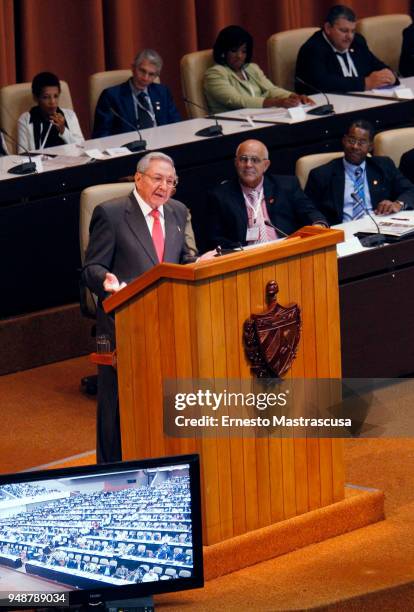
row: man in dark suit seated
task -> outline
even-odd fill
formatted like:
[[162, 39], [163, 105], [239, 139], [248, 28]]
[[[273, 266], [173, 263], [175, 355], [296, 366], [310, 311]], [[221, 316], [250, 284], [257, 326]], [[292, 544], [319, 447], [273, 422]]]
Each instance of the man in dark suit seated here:
[[106, 89], [101, 93], [96, 107], [94, 125], [92, 137], [96, 138], [133, 131], [133, 125], [140, 129], [182, 121], [181, 117], [175, 105], [171, 94], [167, 86], [153, 82], [160, 74], [163, 62], [161, 57], [156, 51], [149, 49], [144, 49], [136, 57], [132, 65], [132, 78], [124, 83]]
[[[264, 175], [270, 165], [267, 148], [262, 142], [255, 140], [247, 140], [240, 144], [236, 151], [235, 166], [238, 177], [219, 185], [208, 194], [209, 240], [211, 247], [231, 248], [262, 243], [290, 234], [304, 225], [317, 224], [326, 225], [325, 219], [303, 192], [296, 177], [277, 175]], [[272, 225], [279, 228], [275, 230]]]
[[386, 215], [400, 212], [401, 210], [414, 208], [414, 185], [402, 175], [390, 158], [377, 156], [366, 157], [373, 147], [373, 126], [368, 122], [361, 119], [352, 122], [343, 138], [344, 158], [338, 158], [311, 171], [304, 191], [313, 201], [331, 225], [353, 220], [364, 216], [368, 210], [378, 215]]
[[[184, 204], [171, 198], [175, 190], [177, 180], [173, 159], [160, 152], [151, 152], [139, 160], [137, 167], [134, 189], [127, 197], [118, 198], [95, 206], [90, 226], [90, 238], [82, 274], [83, 283], [98, 297], [97, 318], [97, 334], [109, 335], [112, 350], [115, 345], [115, 327], [113, 317], [105, 314], [102, 305], [103, 300], [160, 262], [177, 263], [190, 263], [196, 259], [197, 253], [189, 212]], [[98, 367], [97, 458], [100, 463], [121, 460], [121, 449], [116, 370], [111, 366], [103, 365]], [[115, 547], [119, 544], [114, 541], [110, 543]]]
[[296, 66], [296, 77], [302, 79], [305, 83], [296, 82], [296, 89], [298, 93], [308, 94], [316, 91], [335, 92], [361, 91], [390, 86], [397, 82], [393, 72], [370, 51], [363, 36], [355, 32], [356, 26], [356, 14], [349, 8], [342, 5], [335, 5], [329, 11], [322, 29], [314, 33], [302, 46], [299, 51]]

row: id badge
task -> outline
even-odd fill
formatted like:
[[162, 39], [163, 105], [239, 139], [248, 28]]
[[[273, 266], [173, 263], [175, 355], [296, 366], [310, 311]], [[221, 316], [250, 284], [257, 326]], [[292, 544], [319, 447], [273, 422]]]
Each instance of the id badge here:
[[259, 240], [259, 227], [252, 227], [247, 229], [246, 238], [246, 242], [255, 242]]

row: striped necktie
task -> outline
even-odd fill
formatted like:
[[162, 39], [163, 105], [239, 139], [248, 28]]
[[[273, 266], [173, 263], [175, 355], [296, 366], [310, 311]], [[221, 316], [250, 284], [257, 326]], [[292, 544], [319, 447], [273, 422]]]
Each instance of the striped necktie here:
[[365, 215], [365, 205], [364, 182], [364, 174], [363, 170], [359, 167], [357, 167], [354, 172], [354, 192], [357, 196], [358, 201], [354, 201], [353, 208], [353, 219], [359, 219]]

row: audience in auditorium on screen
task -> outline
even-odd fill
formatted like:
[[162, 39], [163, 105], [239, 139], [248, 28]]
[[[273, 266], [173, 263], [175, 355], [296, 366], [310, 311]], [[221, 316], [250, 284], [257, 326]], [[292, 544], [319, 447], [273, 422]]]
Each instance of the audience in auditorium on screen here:
[[233, 248], [267, 242], [291, 233], [305, 225], [316, 224], [326, 226], [326, 220], [302, 190], [296, 177], [266, 174], [270, 164], [268, 150], [262, 142], [255, 140], [248, 140], [241, 143], [236, 151], [235, 166], [237, 177], [219, 185], [208, 193], [209, 225], [209, 240], [211, 247]]
[[331, 226], [363, 217], [367, 210], [378, 215], [386, 215], [399, 212], [405, 209], [412, 209], [414, 205], [414, 185], [397, 169], [391, 158], [378, 156], [368, 156], [373, 147], [374, 126], [362, 119], [353, 120], [343, 138], [344, 157], [335, 159], [310, 171], [305, 191], [326, 218]]
[[296, 68], [296, 77], [305, 83], [296, 80], [296, 90], [301, 93], [315, 93], [315, 91], [334, 92], [343, 92], [360, 91], [390, 86], [396, 82], [396, 77], [390, 68], [388, 67], [370, 51], [363, 36], [355, 32], [356, 26], [356, 15], [351, 9], [343, 5], [334, 5], [328, 12], [323, 27], [312, 35], [301, 47], [298, 54]]
[[306, 96], [300, 96], [275, 85], [267, 78], [257, 64], [252, 63], [253, 47], [253, 40], [251, 35], [244, 29], [234, 24], [221, 30], [214, 44], [213, 53], [215, 64], [206, 71], [204, 78], [204, 91], [209, 109], [213, 114], [234, 109], [247, 108], [278, 107], [288, 108], [296, 106], [302, 103], [314, 103]]
[[[40, 572], [74, 573], [97, 574], [126, 582], [142, 582], [146, 573], [146, 581], [157, 580], [162, 573], [169, 580], [172, 575], [163, 573], [166, 569], [177, 568], [191, 569], [193, 564], [189, 478], [187, 474], [180, 476], [172, 476], [158, 482], [108, 491], [104, 490], [70, 493], [64, 489], [56, 500], [56, 489], [46, 488], [39, 484], [2, 485], [0, 492], [6, 492], [5, 501], [0, 500], [0, 508], [12, 498], [21, 510], [15, 514], [0, 518], [0, 566], [12, 558], [17, 567], [21, 566], [32, 573], [34, 567], [41, 567]], [[35, 498], [42, 495], [42, 500], [28, 508], [23, 500], [29, 497]], [[151, 571], [156, 566], [159, 573]]]
[[35, 76], [32, 82], [32, 92], [36, 105], [19, 117], [17, 124], [17, 139], [21, 151], [28, 150], [37, 150], [69, 143], [80, 143], [84, 140], [77, 116], [73, 110], [59, 108], [59, 100], [61, 89], [59, 78], [54, 74], [49, 72], [41, 72]]
[[141, 129], [173, 123], [181, 121], [181, 117], [175, 105], [169, 89], [164, 85], [154, 82], [160, 75], [163, 63], [161, 56], [155, 51], [151, 49], [145, 49], [138, 53], [132, 64], [132, 77], [124, 83], [104, 89], [100, 96], [96, 108], [92, 138], [97, 138], [121, 133], [130, 132], [136, 128]]

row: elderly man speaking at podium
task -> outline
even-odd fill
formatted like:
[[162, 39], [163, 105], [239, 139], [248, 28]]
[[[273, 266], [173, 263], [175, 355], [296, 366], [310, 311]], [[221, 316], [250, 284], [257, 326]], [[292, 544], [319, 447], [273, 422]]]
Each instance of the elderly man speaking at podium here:
[[[120, 290], [128, 283], [160, 262], [179, 263], [189, 263], [195, 260], [197, 252], [188, 209], [184, 204], [171, 198], [177, 183], [177, 178], [172, 158], [160, 152], [153, 152], [146, 155], [139, 161], [135, 177], [135, 188], [128, 197], [122, 197], [104, 203], [95, 207], [90, 226], [90, 239], [82, 275], [83, 282], [98, 296], [97, 323], [97, 335], [106, 334], [111, 338], [112, 349], [115, 345], [114, 319], [103, 312], [102, 301], [112, 293]], [[100, 463], [121, 460], [121, 449], [117, 381], [116, 371], [110, 366], [99, 366], [98, 383], [97, 444], [97, 459]]]

